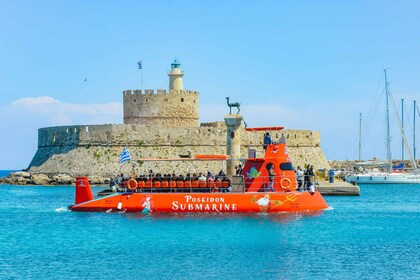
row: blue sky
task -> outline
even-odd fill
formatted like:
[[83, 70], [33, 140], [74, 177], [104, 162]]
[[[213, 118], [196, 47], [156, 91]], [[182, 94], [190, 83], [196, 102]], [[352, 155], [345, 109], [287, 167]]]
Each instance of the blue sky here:
[[[144, 88], [165, 89], [169, 86], [166, 72], [174, 58], [179, 59], [185, 72], [183, 88], [200, 91], [200, 122], [221, 120], [228, 111], [224, 97], [230, 96], [231, 100], [242, 103], [241, 112], [249, 126], [283, 125], [288, 128], [321, 131], [321, 145], [328, 159], [354, 159], [358, 157], [358, 126], [359, 112], [365, 116], [363, 158], [384, 157], [384, 101], [378, 97], [383, 91], [383, 69], [388, 68], [390, 85], [395, 101], [399, 104], [401, 98], [405, 98], [407, 135], [412, 140], [412, 103], [415, 98], [420, 103], [420, 3], [416, 1], [176, 1], [17, 1], [2, 0], [0, 12], [0, 128], [0, 169], [19, 169], [27, 167], [37, 148], [37, 128], [57, 125], [122, 123], [122, 90], [141, 88], [140, 75], [136, 61], [143, 59]], [[399, 158], [400, 138], [396, 135], [392, 140], [394, 157]], [[397, 135], [395, 122], [391, 131]], [[376, 117], [369, 117], [372, 111], [376, 111]]]

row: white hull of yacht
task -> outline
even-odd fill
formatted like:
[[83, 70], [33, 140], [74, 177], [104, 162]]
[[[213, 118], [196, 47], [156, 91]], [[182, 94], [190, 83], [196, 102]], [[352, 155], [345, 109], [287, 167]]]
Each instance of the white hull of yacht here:
[[358, 174], [346, 176], [346, 181], [350, 183], [363, 184], [420, 184], [420, 174], [395, 173], [369, 173], [367, 174]]

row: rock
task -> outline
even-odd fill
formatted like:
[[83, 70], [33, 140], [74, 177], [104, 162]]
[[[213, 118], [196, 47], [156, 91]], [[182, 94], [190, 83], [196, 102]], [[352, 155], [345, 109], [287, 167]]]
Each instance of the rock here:
[[72, 184], [74, 181], [74, 179], [70, 176], [66, 174], [59, 174], [52, 177], [52, 183], [55, 184], [59, 185]]
[[98, 185], [109, 184], [109, 178], [105, 178], [98, 176], [90, 176], [89, 177], [88, 176], [90, 183], [94, 185]]
[[31, 178], [31, 174], [29, 172], [23, 171], [16, 171], [18, 172], [13, 172], [8, 175], [9, 178], [17, 178], [21, 177], [22, 178], [29, 179]]
[[34, 174], [33, 176], [32, 174], [32, 179], [35, 185], [48, 185], [50, 183], [50, 179], [47, 175], [43, 174]]
[[21, 185], [25, 185], [27, 184], [29, 180], [24, 178], [25, 177], [17, 177], [15, 181], [14, 179], [14, 184]]

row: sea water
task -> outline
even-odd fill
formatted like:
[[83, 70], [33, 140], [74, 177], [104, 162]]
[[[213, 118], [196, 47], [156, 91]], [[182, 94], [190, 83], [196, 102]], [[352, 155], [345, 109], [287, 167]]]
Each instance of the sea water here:
[[[67, 211], [67, 205], [74, 203], [74, 187], [22, 186], [1, 185], [0, 190], [0, 279], [209, 279], [420, 279], [420, 196], [418, 186], [400, 185], [372, 185], [361, 188], [361, 197], [324, 197], [331, 208], [325, 211], [301, 213], [257, 214], [149, 214], [111, 213], [84, 213]], [[95, 187], [94, 192], [103, 189]]]
[[7, 177], [10, 173], [16, 171], [14, 170], [0, 170], [0, 178], [2, 178]]

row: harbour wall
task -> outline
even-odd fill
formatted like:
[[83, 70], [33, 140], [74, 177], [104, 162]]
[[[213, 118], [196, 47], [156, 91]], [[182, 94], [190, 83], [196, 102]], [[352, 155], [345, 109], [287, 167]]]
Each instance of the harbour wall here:
[[[42, 128], [38, 129], [38, 149], [28, 168], [32, 174], [41, 173], [51, 175], [64, 173], [74, 176], [83, 175], [94, 176], [114, 176], [119, 173], [130, 174], [134, 168], [135, 173], [143, 173], [151, 169], [155, 172], [184, 174], [188, 172], [215, 172], [226, 168], [225, 164], [210, 161], [189, 163], [178, 161], [158, 162], [142, 161], [141, 158], [185, 158], [192, 157], [196, 154], [226, 154], [226, 127], [224, 122], [213, 122], [211, 123], [203, 123], [198, 127], [173, 128], [132, 124], [79, 125]], [[308, 130], [282, 130], [271, 132], [274, 142], [284, 138], [287, 142], [289, 154], [295, 166], [307, 164], [313, 164], [315, 168], [330, 168], [320, 146], [320, 133]], [[262, 140], [264, 132], [249, 132], [242, 128], [241, 137], [241, 157], [248, 157], [248, 149], [255, 149], [258, 157], [263, 156]], [[128, 145], [132, 158], [129, 164], [119, 164], [118, 155]]]

